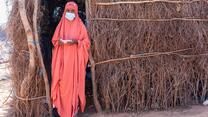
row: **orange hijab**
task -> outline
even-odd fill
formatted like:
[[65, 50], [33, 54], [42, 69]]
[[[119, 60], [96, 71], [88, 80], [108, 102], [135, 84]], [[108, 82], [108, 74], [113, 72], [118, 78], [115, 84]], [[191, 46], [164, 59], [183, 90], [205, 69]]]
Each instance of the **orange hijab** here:
[[[65, 9], [62, 17], [61, 20], [56, 29], [53, 37], [52, 40], [53, 46], [54, 44], [52, 59], [52, 78], [51, 95], [52, 101], [56, 108], [57, 108], [58, 112], [61, 117], [69, 117], [74, 116], [74, 115], [78, 110], [78, 106], [82, 107], [81, 108], [82, 113], [83, 112], [85, 107], [86, 102], [85, 97], [85, 69], [88, 59], [88, 51], [90, 47], [90, 42], [88, 36], [87, 31], [84, 25], [78, 15], [78, 6], [73, 2], [68, 2], [65, 7]], [[69, 21], [69, 20], [65, 18], [67, 8], [68, 9], [73, 9], [75, 12], [76, 17], [73, 21]], [[63, 45], [59, 45], [58, 42], [61, 39], [66, 40], [70, 39], [74, 39], [78, 40], [78, 44], [71, 45], [67, 44]]]
[[[80, 34], [81, 28], [80, 28], [83, 24], [81, 20], [78, 15], [78, 7], [76, 3], [72, 2], [68, 2], [65, 7], [65, 9], [60, 22], [59, 23], [57, 27], [54, 35], [52, 41], [55, 47], [58, 44], [56, 43], [61, 37], [63, 40], [72, 39], [78, 39]], [[68, 9], [73, 9], [75, 12], [75, 16], [76, 16], [74, 20], [72, 21], [67, 21], [69, 20], [65, 18], [67, 8]]]

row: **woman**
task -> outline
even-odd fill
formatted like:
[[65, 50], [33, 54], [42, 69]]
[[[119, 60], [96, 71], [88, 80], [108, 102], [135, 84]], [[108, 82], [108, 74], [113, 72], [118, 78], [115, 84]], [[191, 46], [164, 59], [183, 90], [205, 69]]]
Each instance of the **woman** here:
[[84, 110], [86, 101], [85, 98], [85, 69], [88, 59], [88, 50], [90, 47], [90, 42], [87, 33], [87, 31], [84, 25], [78, 15], [78, 7], [76, 3], [72, 2], [68, 2], [65, 7], [63, 15], [57, 27], [54, 35], [52, 39], [52, 42], [54, 46], [53, 50], [52, 63], [52, 79], [51, 96], [54, 108], [55, 106], [58, 112], [61, 117], [72, 117], [78, 112], [78, 108], [80, 105], [82, 113]]

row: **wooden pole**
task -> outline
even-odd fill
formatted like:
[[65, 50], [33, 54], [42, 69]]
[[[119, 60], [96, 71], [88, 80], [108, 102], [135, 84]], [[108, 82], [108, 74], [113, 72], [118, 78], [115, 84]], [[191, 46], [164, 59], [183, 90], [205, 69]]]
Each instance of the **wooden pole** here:
[[178, 21], [194, 21], [207, 22], [208, 20], [207, 18], [202, 19], [200, 18], [184, 18], [186, 17], [182, 18], [184, 17], [179, 18], [175, 18], [161, 19], [146, 19], [136, 18], [130, 19], [116, 18], [104, 18], [100, 17], [102, 18], [93, 18], [89, 20], [94, 21], [112, 21], [123, 22], [127, 21], [125, 22], [135, 21], [150, 22], [163, 22]]
[[36, 70], [35, 61], [35, 45], [29, 42], [33, 41], [33, 37], [32, 28], [30, 26], [26, 13], [25, 4], [25, 0], [18, 0], [18, 3], [19, 11], [22, 22], [26, 35], [29, 51], [29, 63], [28, 74], [23, 80], [20, 87], [20, 94], [22, 97], [26, 97], [27, 96], [26, 92], [28, 92], [25, 90], [29, 89], [27, 87], [29, 83], [35, 74], [35, 68]]
[[208, 1], [204, 0], [199, 0], [185, 1], [179, 0], [175, 1], [161, 0], [147, 0], [145, 1], [126, 1], [112, 2], [102, 2], [96, 3], [96, 5], [103, 6], [111, 6], [115, 5], [128, 4], [139, 4], [154, 3], [159, 3], [159, 2], [163, 3], [167, 3], [180, 4], [190, 4], [196, 2], [202, 2], [200, 1], [208, 2]]
[[[101, 111], [102, 113], [102, 109], [98, 99], [97, 90], [97, 85], [95, 79], [95, 63], [93, 59], [93, 57], [91, 53], [91, 49], [89, 52], [89, 58], [91, 66], [92, 81], [93, 93], [93, 99], [96, 110], [96, 111], [100, 113]], [[94, 1], [88, 0], [87, 0], [85, 4], [86, 6], [86, 17], [89, 22], [90, 20], [90, 19], [92, 16], [92, 11], [91, 6], [92, 4], [90, 3]]]
[[102, 109], [98, 99], [97, 92], [97, 85], [95, 79], [95, 63], [92, 56], [91, 51], [89, 55], [91, 55], [89, 57], [91, 65], [91, 71], [92, 77], [91, 75], [92, 79], [93, 91], [93, 98], [96, 110], [96, 111], [100, 113], [101, 111], [102, 113]]
[[[182, 52], [193, 49], [191, 48], [185, 48], [187, 49], [182, 49], [173, 51], [163, 52], [154, 52], [139, 54], [135, 55], [131, 55], [127, 57], [118, 58], [112, 59], [107, 60], [95, 63], [93, 64], [98, 65], [108, 63], [116, 62], [121, 61], [133, 59], [145, 58], [158, 56], [165, 55], [172, 55], [185, 56], [183, 57], [187, 56], [191, 56], [189, 55], [185, 55], [177, 54], [177, 52]], [[203, 56], [207, 55], [207, 53], [206, 53], [202, 54], [200, 55]], [[193, 56], [195, 55], [190, 55]], [[197, 56], [199, 56], [198, 54]]]
[[49, 111], [50, 117], [52, 117], [52, 105], [50, 95], [50, 90], [48, 78], [46, 70], [44, 64], [42, 55], [39, 42], [39, 38], [37, 28], [37, 15], [39, 3], [38, 0], [35, 0], [34, 3], [34, 7], [33, 22], [34, 32], [35, 38], [35, 42], [37, 42], [36, 45], [37, 49], [37, 53], [40, 63], [41, 67], [40, 65], [42, 71], [45, 85], [46, 94], [47, 102], [49, 107]]

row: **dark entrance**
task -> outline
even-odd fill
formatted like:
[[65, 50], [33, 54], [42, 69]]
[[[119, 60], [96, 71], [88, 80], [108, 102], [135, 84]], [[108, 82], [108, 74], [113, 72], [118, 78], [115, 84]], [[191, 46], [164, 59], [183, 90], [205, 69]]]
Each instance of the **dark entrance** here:
[[[78, 4], [79, 8], [79, 15], [85, 25], [87, 20], [86, 21], [85, 6], [85, 0], [41, 0], [41, 5], [42, 19], [40, 19], [40, 27], [39, 27], [41, 34], [41, 47], [44, 59], [44, 61], [48, 76], [49, 76], [49, 81], [51, 84], [51, 68], [52, 54], [52, 50], [53, 46], [51, 42], [52, 37], [57, 26], [62, 16], [64, 9], [66, 3], [70, 1], [74, 1]], [[86, 91], [87, 103], [87, 107], [92, 107], [93, 103], [92, 90], [92, 85], [90, 72], [90, 68], [88, 66], [86, 69], [87, 74], [86, 75]]]

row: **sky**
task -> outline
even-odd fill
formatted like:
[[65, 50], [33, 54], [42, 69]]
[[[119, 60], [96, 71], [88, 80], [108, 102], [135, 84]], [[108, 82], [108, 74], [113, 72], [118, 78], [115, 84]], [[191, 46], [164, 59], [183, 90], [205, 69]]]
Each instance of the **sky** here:
[[6, 4], [6, 0], [0, 0], [0, 26], [5, 25], [8, 19], [9, 14], [9, 10]]

